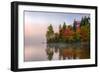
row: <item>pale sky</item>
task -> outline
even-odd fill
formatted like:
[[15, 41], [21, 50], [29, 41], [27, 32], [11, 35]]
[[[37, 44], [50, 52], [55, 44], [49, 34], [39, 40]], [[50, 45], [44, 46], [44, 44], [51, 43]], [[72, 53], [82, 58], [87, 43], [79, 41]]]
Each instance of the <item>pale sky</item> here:
[[48, 25], [51, 24], [52, 24], [53, 28], [55, 32], [58, 32], [58, 29], [59, 25], [64, 23], [64, 22], [68, 25], [72, 24], [70, 25], [72, 25], [74, 20], [75, 19], [79, 21], [80, 21], [82, 17], [87, 16], [88, 17], [89, 16], [90, 18], [90, 14], [86, 14], [76, 13], [59, 13], [55, 12], [57, 13], [53, 12], [39, 12], [25, 11], [24, 13], [25, 21], [24, 19], [25, 25], [25, 38], [31, 38], [36, 41], [37, 38], [39, 42], [40, 39], [42, 43], [43, 40], [45, 40], [45, 36], [47, 29]]

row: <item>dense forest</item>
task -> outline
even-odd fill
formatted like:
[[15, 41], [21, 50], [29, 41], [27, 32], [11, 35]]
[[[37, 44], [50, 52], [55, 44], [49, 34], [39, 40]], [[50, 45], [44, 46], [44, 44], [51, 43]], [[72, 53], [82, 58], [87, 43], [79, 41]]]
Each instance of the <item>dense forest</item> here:
[[57, 32], [54, 31], [52, 24], [50, 24], [47, 28], [46, 36], [47, 42], [48, 43], [66, 43], [81, 42], [89, 42], [90, 40], [90, 18], [85, 16], [86, 17], [82, 17], [81, 21], [78, 21], [74, 20], [72, 25], [66, 25], [65, 21], [64, 23], [59, 25], [59, 31]]

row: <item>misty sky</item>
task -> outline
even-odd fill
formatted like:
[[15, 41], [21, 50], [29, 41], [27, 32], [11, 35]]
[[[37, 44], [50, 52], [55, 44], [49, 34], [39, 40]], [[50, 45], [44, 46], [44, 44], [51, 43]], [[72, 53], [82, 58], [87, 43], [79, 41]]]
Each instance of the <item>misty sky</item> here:
[[73, 24], [74, 19], [78, 21], [80, 21], [82, 17], [86, 16], [89, 17], [87, 16], [91, 17], [90, 16], [89, 14], [73, 13], [64, 13], [50, 12], [36, 12], [28, 11], [24, 11], [24, 15], [25, 19], [24, 18], [25, 28], [25, 38], [27, 39], [24, 39], [28, 41], [32, 39], [36, 42], [36, 41], [39, 42], [44, 42], [45, 38], [46, 40], [45, 36], [47, 29], [48, 25], [51, 24], [52, 24], [53, 28], [55, 32], [58, 32], [58, 29], [59, 25], [64, 23], [64, 22], [68, 25]]

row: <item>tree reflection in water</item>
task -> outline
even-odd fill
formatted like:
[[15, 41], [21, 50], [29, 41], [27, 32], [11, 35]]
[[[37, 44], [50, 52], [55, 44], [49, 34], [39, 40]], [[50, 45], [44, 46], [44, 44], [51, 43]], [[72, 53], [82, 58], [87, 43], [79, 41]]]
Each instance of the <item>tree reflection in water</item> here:
[[48, 60], [53, 60], [54, 54], [55, 53], [59, 53], [59, 60], [72, 59], [89, 59], [90, 57], [90, 47], [89, 43], [77, 43], [71, 44], [67, 44], [61, 43], [63, 44], [59, 43], [53, 43], [51, 44], [47, 44], [46, 55], [47, 53]]

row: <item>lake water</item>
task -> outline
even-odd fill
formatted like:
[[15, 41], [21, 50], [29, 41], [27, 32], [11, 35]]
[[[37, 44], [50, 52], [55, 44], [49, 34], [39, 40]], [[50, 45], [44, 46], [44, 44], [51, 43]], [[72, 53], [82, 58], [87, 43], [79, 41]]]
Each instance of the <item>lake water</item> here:
[[78, 59], [89, 59], [90, 57], [90, 45], [87, 43], [77, 43], [69, 44], [65, 43], [67, 44], [63, 43], [54, 43], [50, 44], [42, 43], [38, 43], [40, 44], [36, 44], [26, 45], [24, 51], [24, 60], [25, 62], [32, 61], [46, 61], [51, 60], [49, 61], [54, 60], [63, 60]]

